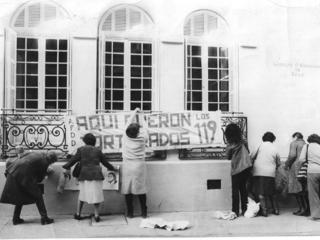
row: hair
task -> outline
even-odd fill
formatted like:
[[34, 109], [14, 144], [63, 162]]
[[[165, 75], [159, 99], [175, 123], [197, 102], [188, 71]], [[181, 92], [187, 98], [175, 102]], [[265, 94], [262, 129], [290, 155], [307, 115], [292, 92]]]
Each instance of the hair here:
[[239, 143], [242, 139], [242, 133], [240, 128], [237, 124], [231, 123], [228, 125], [227, 125], [224, 133], [228, 143]]
[[46, 156], [47, 159], [50, 164], [56, 162], [58, 159], [56, 153], [52, 151], [49, 151]]
[[263, 142], [267, 142], [267, 141], [272, 143], [273, 142], [274, 142], [276, 138], [274, 134], [271, 132], [266, 132], [263, 136], [262, 138]]
[[303, 135], [299, 132], [295, 132], [292, 136], [293, 138], [297, 137], [299, 139], [303, 139]]
[[92, 133], [88, 133], [86, 134], [85, 134], [83, 138], [83, 142], [87, 145], [95, 146], [96, 142], [96, 138]]
[[307, 139], [308, 142], [311, 143], [315, 143], [320, 144], [320, 136], [316, 134], [311, 134]]
[[131, 138], [136, 138], [138, 136], [140, 128], [140, 125], [137, 123], [132, 123], [127, 127], [126, 131], [126, 135]]

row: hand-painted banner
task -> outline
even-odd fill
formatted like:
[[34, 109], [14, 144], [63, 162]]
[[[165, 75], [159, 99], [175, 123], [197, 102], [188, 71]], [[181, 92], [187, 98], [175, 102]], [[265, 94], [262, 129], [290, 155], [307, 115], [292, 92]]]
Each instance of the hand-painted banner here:
[[[166, 113], [153, 113], [145, 114], [141, 113], [138, 117], [140, 124], [143, 116], [148, 135], [147, 147], [151, 150], [159, 150], [187, 148], [224, 146], [223, 135], [221, 127], [221, 111], [215, 112], [188, 112]], [[69, 148], [69, 152], [74, 152], [76, 148], [80, 147], [83, 143], [81, 139], [86, 133], [90, 132], [97, 137], [97, 141], [96, 146], [101, 148], [103, 152], [108, 153], [117, 152], [121, 152], [122, 144], [122, 136], [125, 131], [126, 122], [132, 113], [122, 112], [120, 113], [111, 113], [91, 115], [71, 115], [65, 117], [65, 121], [67, 133], [67, 140]]]

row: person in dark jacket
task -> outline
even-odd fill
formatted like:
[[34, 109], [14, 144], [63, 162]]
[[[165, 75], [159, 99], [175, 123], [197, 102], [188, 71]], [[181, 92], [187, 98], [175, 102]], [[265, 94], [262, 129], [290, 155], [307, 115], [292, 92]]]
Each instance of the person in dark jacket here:
[[78, 148], [76, 153], [63, 167], [70, 175], [70, 168], [78, 162], [80, 162], [81, 170], [78, 178], [79, 184], [79, 196], [77, 208], [77, 213], [73, 215], [76, 220], [82, 220], [81, 213], [84, 202], [86, 202], [89, 204], [94, 204], [94, 217], [96, 222], [100, 221], [99, 211], [99, 207], [100, 203], [104, 201], [103, 192], [103, 183], [104, 177], [100, 163], [102, 163], [108, 170], [117, 171], [106, 159], [101, 150], [95, 147], [96, 142], [96, 138], [92, 133], [87, 133], [83, 138], [83, 142], [87, 145]]
[[7, 177], [0, 201], [2, 203], [6, 203], [15, 205], [15, 207], [12, 221], [14, 225], [23, 223], [24, 221], [20, 217], [22, 206], [35, 203], [41, 216], [41, 224], [43, 225], [52, 223], [55, 221], [48, 217], [42, 194], [43, 194], [39, 184], [44, 178], [46, 176], [49, 165], [57, 161], [57, 157], [55, 153], [51, 152], [46, 153], [34, 152], [23, 153], [23, 154], [9, 165], [6, 171]]
[[251, 169], [252, 163], [249, 154], [247, 143], [242, 139], [242, 135], [241, 130], [238, 125], [232, 123], [227, 126], [225, 131], [225, 135], [227, 142], [226, 154], [228, 159], [231, 160], [232, 189], [232, 211], [239, 216], [239, 194], [241, 201], [241, 206], [242, 214], [244, 214], [247, 208], [248, 196], [247, 187], [247, 183], [249, 178], [251, 174]]

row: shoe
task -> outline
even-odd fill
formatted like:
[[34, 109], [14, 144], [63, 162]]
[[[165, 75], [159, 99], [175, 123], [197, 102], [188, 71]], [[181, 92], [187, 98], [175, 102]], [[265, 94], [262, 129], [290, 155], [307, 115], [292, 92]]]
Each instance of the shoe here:
[[266, 208], [261, 208], [261, 213], [260, 211], [261, 216], [268, 217], [268, 212]]
[[310, 212], [306, 210], [302, 212], [297, 216], [310, 216]]
[[279, 213], [279, 209], [273, 209], [272, 214], [277, 215], [281, 214]]
[[42, 218], [41, 219], [41, 224], [43, 225], [50, 224], [54, 222], [54, 219], [52, 219], [48, 217], [44, 217]]
[[145, 208], [144, 210], [143, 208], [142, 215], [141, 213], [142, 218], [147, 218], [147, 208]]
[[101, 218], [100, 220], [100, 216], [94, 216], [95, 222], [100, 222]]
[[297, 210], [299, 211], [293, 212], [293, 215], [295, 215], [299, 216], [303, 211], [301, 209]]
[[84, 218], [82, 217], [78, 214], [76, 214], [78, 213], [74, 214], [74, 219], [77, 220], [82, 220]]
[[24, 223], [24, 220], [20, 218], [16, 218], [18, 219], [13, 219], [12, 221], [14, 226], [15, 225]]

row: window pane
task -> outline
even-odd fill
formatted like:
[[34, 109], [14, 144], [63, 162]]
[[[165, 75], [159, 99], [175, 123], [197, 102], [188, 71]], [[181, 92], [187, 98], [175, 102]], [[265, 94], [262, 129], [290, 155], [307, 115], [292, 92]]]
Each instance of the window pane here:
[[105, 69], [105, 76], [111, 76], [111, 67], [110, 66], [106, 66]]
[[113, 42], [113, 52], [124, 52], [124, 43], [120, 42]]
[[193, 57], [192, 60], [192, 66], [195, 67], [201, 67], [201, 58], [199, 57]]
[[202, 92], [192, 92], [192, 101], [202, 101]]
[[51, 74], [56, 75], [57, 73], [57, 65], [55, 64], [46, 64], [45, 71], [46, 75]]
[[16, 101], [16, 107], [19, 108], [24, 108], [24, 101]]
[[31, 109], [37, 109], [38, 107], [38, 101], [26, 101], [26, 108]]
[[151, 56], [143, 56], [143, 65], [151, 66], [152, 64]]
[[228, 70], [220, 70], [220, 79], [227, 80], [228, 80], [228, 76], [229, 78], [228, 74]]
[[220, 104], [220, 110], [223, 111], [229, 111], [229, 105], [227, 104]]
[[209, 81], [208, 84], [208, 88], [209, 90], [213, 90], [217, 91], [218, 89], [218, 82], [216, 81]]
[[192, 103], [191, 107], [192, 105], [192, 110], [202, 110], [202, 104], [200, 103]]
[[229, 82], [227, 81], [220, 81], [219, 86], [220, 84], [220, 90], [227, 91], [229, 90]]
[[202, 78], [202, 73], [201, 69], [192, 69], [192, 78]]
[[55, 89], [46, 89], [45, 92], [45, 99], [57, 99], [57, 90]]
[[208, 56], [217, 56], [217, 48], [215, 47], [209, 47], [208, 50]]
[[229, 93], [225, 92], [220, 92], [219, 97], [220, 95], [220, 102], [229, 102]]
[[65, 89], [59, 89], [58, 96], [59, 99], [64, 100], [62, 99], [67, 99], [67, 90]]
[[105, 64], [111, 64], [111, 56], [113, 55], [109, 54], [105, 54]]
[[113, 88], [118, 88], [123, 89], [124, 85], [124, 83], [123, 78], [114, 78], [113, 81]]
[[16, 85], [19, 86], [25, 86], [25, 77], [23, 76], [17, 76], [17, 78]]
[[113, 67], [113, 76], [123, 76], [124, 75], [123, 71], [123, 67]]
[[202, 88], [202, 81], [200, 80], [193, 80], [192, 83], [192, 89], [195, 90], [201, 90]]
[[131, 76], [134, 77], [141, 77], [141, 68], [139, 67], [131, 67]]
[[27, 76], [27, 86], [32, 87], [37, 87], [38, 85], [38, 77], [36, 76]]
[[17, 61], [25, 61], [25, 51], [17, 51]]
[[30, 49], [38, 49], [38, 40], [36, 39], [27, 39], [27, 48]]
[[59, 74], [66, 75], [67, 73], [67, 64], [59, 64]]
[[105, 88], [111, 88], [111, 78], [105, 78]]
[[218, 71], [216, 70], [208, 70], [208, 78], [211, 79], [218, 79]]
[[17, 38], [17, 49], [25, 49], [25, 38]]
[[141, 110], [151, 110], [151, 102], [147, 102], [149, 103], [143, 103], [143, 109]]
[[16, 98], [19, 99], [25, 99], [25, 89], [23, 88], [17, 88], [16, 91]]
[[136, 101], [140, 101], [141, 99], [141, 92], [139, 91], [131, 91], [131, 100]]
[[217, 60], [216, 58], [209, 58], [208, 61], [208, 67], [211, 68], [217, 68], [218, 65]]
[[46, 51], [46, 62], [57, 62], [57, 52], [50, 52]]
[[222, 68], [228, 68], [228, 59], [219, 59], [219, 67]]
[[139, 79], [131, 78], [131, 88], [134, 89], [141, 89], [141, 79], [137, 78]]
[[121, 102], [113, 102], [112, 104], [113, 110], [123, 110], [123, 103]]
[[143, 44], [143, 53], [146, 54], [151, 54], [152, 52], [152, 45], [150, 44]]
[[218, 96], [217, 92], [210, 92], [208, 93], [209, 101], [210, 102], [218, 102]]
[[137, 108], [141, 108], [141, 103], [133, 102], [135, 103], [131, 103], [130, 105], [130, 109], [133, 110]]
[[193, 57], [195, 55], [201, 55], [201, 47], [199, 46], [192, 46], [192, 53]]
[[219, 48], [219, 56], [222, 57], [228, 57], [228, 49], [226, 48]]
[[105, 100], [111, 100], [111, 91], [110, 90], [106, 90], [105, 93]]
[[122, 102], [123, 98], [123, 91], [115, 90], [113, 92], [113, 100], [121, 100]]
[[46, 41], [46, 49], [49, 50], [57, 50], [57, 40], [49, 39], [47, 40]]
[[67, 87], [67, 78], [65, 77], [59, 77], [59, 87]]
[[141, 53], [141, 43], [131, 43], [131, 53]]
[[25, 64], [23, 63], [17, 63], [17, 74], [24, 74], [25, 72]]
[[151, 77], [152, 73], [151, 75], [152, 68], [150, 67], [144, 67], [143, 70], [143, 77]]
[[62, 50], [67, 50], [68, 44], [67, 40], [59, 40], [59, 49]]
[[152, 80], [150, 79], [143, 79], [143, 88], [146, 89], [151, 89], [152, 87]]
[[110, 52], [111, 52], [111, 42], [107, 41], [105, 43], [105, 51]]
[[34, 64], [28, 63], [27, 66], [27, 74], [37, 74], [38, 72], [38, 64]]
[[209, 104], [208, 109], [210, 111], [217, 111], [218, 109], [218, 104]]
[[131, 65], [141, 65], [141, 56], [139, 55], [131, 55]]
[[36, 88], [27, 88], [26, 91], [26, 98], [29, 99], [38, 99], [38, 89]]
[[54, 101], [45, 101], [45, 108], [48, 109], [56, 109], [56, 102]]
[[[113, 57], [113, 63], [116, 64], [124, 64], [124, 56], [121, 54], [122, 55], [118, 54], [114, 54]], [[107, 60], [106, 63], [108, 63]], [[110, 56], [111, 58], [111, 55]]]
[[106, 110], [110, 110], [111, 108], [111, 103], [109, 102], [105, 102], [104, 107]]
[[67, 109], [67, 102], [65, 101], [59, 101], [58, 104], [58, 108], [61, 109]]
[[67, 52], [59, 52], [59, 62], [67, 62]]
[[143, 91], [143, 101], [151, 101], [151, 91]]

